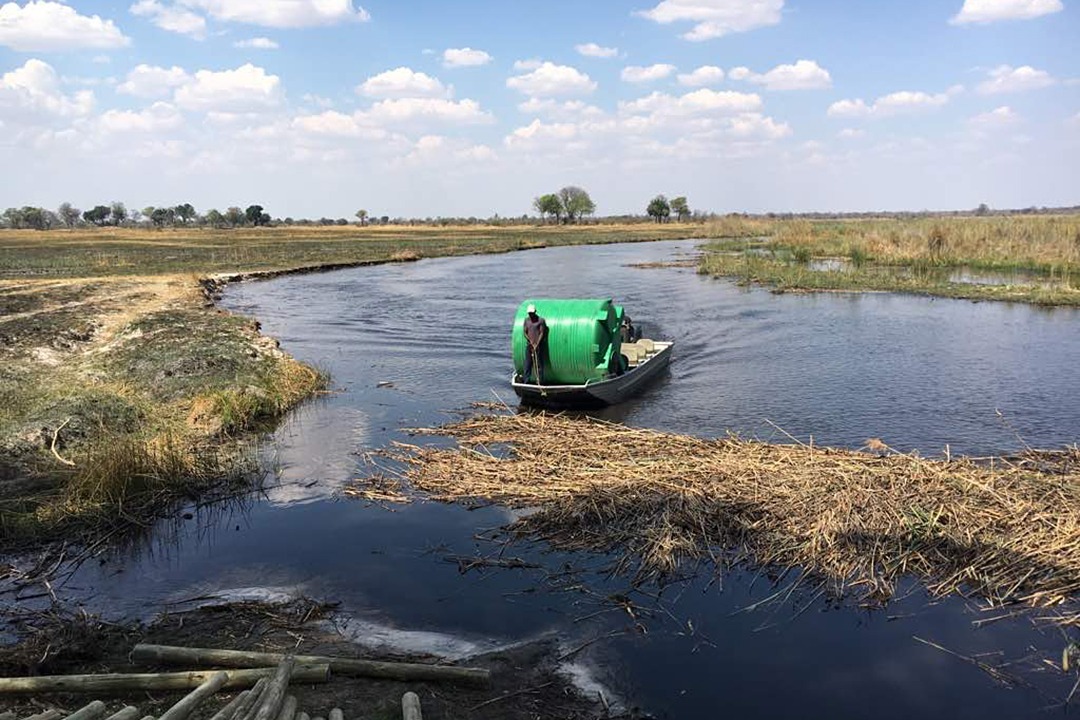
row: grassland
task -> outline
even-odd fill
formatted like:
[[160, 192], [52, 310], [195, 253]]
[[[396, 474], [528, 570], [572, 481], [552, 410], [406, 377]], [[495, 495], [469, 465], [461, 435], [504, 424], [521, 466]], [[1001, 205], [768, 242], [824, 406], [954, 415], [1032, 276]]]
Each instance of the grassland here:
[[[914, 293], [979, 300], [999, 300], [1049, 305], [1080, 306], [1080, 215], [1061, 216], [1024, 216], [981, 218], [922, 218], [905, 220], [781, 221], [741, 225], [736, 221], [709, 230], [710, 237], [747, 237], [757, 234], [764, 242], [724, 239], [709, 245], [699, 267], [702, 273], [771, 286], [780, 291], [885, 291]], [[958, 271], [994, 274], [996, 282], [965, 282], [958, 280]]]
[[573, 244], [619, 242], [702, 236], [701, 225], [665, 225], [431, 228], [268, 228], [222, 231], [201, 229], [153, 230], [124, 229], [47, 232], [0, 231], [0, 551], [26, 547], [52, 538], [79, 539], [139, 526], [182, 501], [251, 483], [251, 435], [326, 385], [326, 377], [279, 352], [274, 341], [260, 336], [254, 321], [219, 311], [203, 290], [207, 276], [264, 273]]

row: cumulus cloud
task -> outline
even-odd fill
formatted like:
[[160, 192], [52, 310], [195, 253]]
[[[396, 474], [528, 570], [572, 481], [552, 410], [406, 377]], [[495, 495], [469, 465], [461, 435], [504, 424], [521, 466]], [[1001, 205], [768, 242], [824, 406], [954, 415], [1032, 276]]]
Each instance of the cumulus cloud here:
[[466, 47], [464, 48], [454, 48], [446, 49], [443, 54], [443, 65], [448, 68], [481, 66], [490, 63], [493, 59], [491, 55], [484, 51]]
[[1023, 66], [1016, 68], [1006, 65], [1002, 65], [988, 72], [988, 79], [977, 86], [977, 92], [987, 95], [1018, 92], [1039, 89], [1053, 85], [1057, 82], [1048, 72], [1035, 69], [1030, 66]]
[[876, 118], [935, 109], [946, 104], [951, 96], [947, 93], [931, 94], [923, 92], [901, 91], [880, 97], [872, 104], [868, 104], [862, 99], [847, 99], [835, 102], [829, 108], [827, 113], [830, 117], [843, 118]]
[[271, 50], [280, 48], [280, 44], [271, 39], [264, 37], [256, 37], [235, 42], [233, 46], [238, 48], [261, 49]]
[[537, 58], [532, 58], [530, 59], [523, 59], [515, 61], [513, 65], [513, 70], [521, 72], [534, 70], [540, 67], [543, 63], [543, 61]]
[[588, 43], [575, 45], [575, 50], [580, 54], [587, 57], [606, 59], [615, 57], [618, 53], [618, 49], [614, 47], [609, 47], [601, 46], [595, 43], [592, 42]]
[[732, 79], [749, 82], [763, 86], [769, 90], [794, 90], [823, 89], [831, 87], [833, 81], [828, 71], [818, 65], [815, 61], [800, 59], [796, 63], [779, 65], [764, 73], [755, 73], [744, 67], [733, 68], [729, 74]]
[[785, 0], [756, 0], [749, 2], [742, 0], [663, 0], [652, 9], [640, 11], [636, 14], [661, 24], [668, 24], [678, 22], [694, 22], [694, 26], [683, 38], [692, 41], [702, 41], [716, 38], [733, 33], [743, 32], [780, 23]]
[[256, 112], [279, 105], [283, 98], [280, 77], [266, 73], [264, 69], [248, 63], [234, 70], [217, 71], [199, 70], [190, 83], [180, 86], [175, 93], [175, 103], [185, 110], [214, 111], [228, 113]]
[[32, 0], [23, 6], [11, 1], [0, 6], [0, 45], [22, 52], [47, 51], [60, 51], [82, 49], [107, 49], [123, 47], [130, 44], [130, 39], [125, 36], [112, 21], [103, 19], [97, 15], [87, 16], [81, 15], [73, 8], [64, 4], [47, 0]]
[[959, 13], [949, 21], [954, 24], [969, 24], [973, 23], [984, 24], [1002, 20], [1031, 19], [1062, 11], [1064, 7], [1061, 0], [965, 0]]
[[1008, 106], [1001, 106], [991, 111], [973, 116], [968, 120], [968, 124], [974, 129], [981, 130], [992, 130], [1011, 126], [1017, 123], [1019, 119], [1017, 114]]
[[838, 137], [845, 139], [855, 139], [863, 137], [867, 134], [863, 129], [849, 128], [844, 128], [838, 133]]
[[621, 73], [621, 79], [626, 82], [641, 83], [650, 82], [668, 77], [676, 70], [675, 66], [670, 64], [654, 64], [650, 66], [628, 66], [624, 68]]
[[132, 111], [110, 110], [102, 114], [99, 120], [100, 127], [107, 133], [125, 134], [130, 133], [150, 133], [175, 129], [183, 124], [182, 116], [173, 105], [163, 102], [156, 102], [147, 109], [140, 111]]
[[476, 101], [469, 99], [457, 101], [440, 98], [430, 98], [411, 97], [378, 101], [364, 116], [379, 125], [391, 125], [402, 122], [430, 120], [465, 125], [487, 124], [494, 121], [494, 117], [482, 109]]
[[60, 78], [52, 66], [38, 59], [30, 59], [22, 66], [0, 76], [0, 121], [11, 121], [17, 123], [31, 123], [56, 119], [85, 116], [91, 113], [95, 104], [95, 99], [92, 91], [84, 90], [69, 96], [62, 92]]
[[140, 0], [130, 7], [130, 12], [135, 15], [149, 18], [152, 23], [162, 29], [198, 39], [204, 38], [206, 34], [206, 20], [202, 16], [178, 6], [167, 6], [157, 0]]
[[507, 147], [514, 148], [528, 147], [535, 144], [539, 141], [555, 140], [560, 142], [572, 139], [578, 134], [578, 127], [572, 123], [545, 123], [537, 119], [528, 125], [517, 128], [504, 138], [504, 143]]
[[303, 133], [309, 135], [336, 138], [356, 138], [372, 140], [379, 140], [385, 138], [388, 134], [386, 130], [371, 124], [363, 112], [359, 112], [349, 115], [334, 111], [327, 111], [322, 113], [309, 115], [302, 115], [293, 119], [292, 126]]
[[684, 74], [679, 74], [677, 77], [679, 84], [689, 87], [701, 87], [721, 83], [725, 76], [724, 72], [720, 67], [712, 66], [700, 66], [690, 73]]
[[418, 72], [406, 67], [399, 67], [371, 77], [357, 87], [357, 92], [368, 97], [379, 98], [446, 97], [450, 94], [447, 88], [438, 80], [422, 72]]
[[506, 82], [507, 87], [532, 97], [546, 97], [591, 94], [598, 86], [588, 75], [570, 66], [559, 65], [549, 62], [543, 62], [530, 72], [509, 78]]
[[595, 106], [579, 100], [573, 100], [560, 102], [550, 98], [544, 99], [533, 97], [517, 105], [519, 111], [526, 114], [541, 115], [552, 118], [567, 119], [578, 119], [588, 117], [599, 117], [604, 115], [603, 111]]
[[126, 80], [117, 87], [117, 92], [145, 98], [157, 98], [170, 96], [176, 88], [188, 83], [193, 79], [184, 69], [177, 66], [166, 68], [140, 64], [128, 73]]
[[704, 113], [714, 114], [755, 112], [761, 109], [762, 101], [759, 95], [730, 91], [717, 91], [704, 88], [676, 97], [668, 94], [657, 92], [636, 100], [619, 103], [620, 113], [636, 115], [645, 114], [656, 116], [687, 116]]

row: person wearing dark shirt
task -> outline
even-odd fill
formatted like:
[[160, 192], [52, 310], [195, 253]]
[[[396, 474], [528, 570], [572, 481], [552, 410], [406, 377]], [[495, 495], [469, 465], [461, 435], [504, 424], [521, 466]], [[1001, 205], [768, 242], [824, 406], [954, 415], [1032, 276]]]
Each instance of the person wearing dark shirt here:
[[547, 338], [548, 328], [545, 320], [537, 314], [535, 305], [531, 304], [527, 308], [527, 316], [524, 321], [523, 327], [528, 346], [525, 358], [523, 380], [527, 383], [535, 370], [536, 385], [543, 384], [543, 372], [544, 344]]

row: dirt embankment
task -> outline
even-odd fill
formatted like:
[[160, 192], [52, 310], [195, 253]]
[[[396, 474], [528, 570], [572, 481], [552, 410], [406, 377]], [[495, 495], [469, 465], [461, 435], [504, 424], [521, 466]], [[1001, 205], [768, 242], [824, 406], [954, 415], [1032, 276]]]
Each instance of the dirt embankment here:
[[48, 540], [59, 534], [122, 523], [121, 506], [140, 523], [179, 497], [195, 495], [245, 473], [239, 449], [248, 433], [323, 387], [326, 378], [282, 353], [273, 339], [259, 335], [257, 322], [218, 310], [195, 276], [166, 276], [17, 281], [0, 283], [0, 551]]

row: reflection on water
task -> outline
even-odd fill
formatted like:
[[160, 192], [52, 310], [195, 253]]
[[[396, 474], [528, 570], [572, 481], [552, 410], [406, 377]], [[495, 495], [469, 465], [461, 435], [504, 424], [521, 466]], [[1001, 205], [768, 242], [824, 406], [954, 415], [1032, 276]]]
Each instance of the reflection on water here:
[[[714, 716], [721, 707], [734, 717], [810, 716], [903, 718], [948, 715], [955, 718], [1022, 717], [1067, 694], [1073, 679], [1049, 671], [1040, 659], [1060, 656], [1064, 635], [1019, 617], [975, 628], [980, 612], [960, 600], [932, 601], [915, 587], [883, 611], [868, 611], [744, 571], [710, 572], [651, 597], [631, 592], [649, 632], [642, 635], [623, 611], [611, 612], [604, 596], [627, 591], [624, 580], [603, 578], [604, 558], [562, 555], [537, 545], [506, 550], [545, 567], [533, 570], [460, 572], [450, 557], [498, 551], [482, 537], [511, 517], [498, 507], [476, 510], [422, 503], [388, 509], [339, 498], [333, 492], [365, 468], [363, 455], [396, 440], [416, 441], [401, 429], [443, 422], [475, 400], [515, 401], [509, 385], [509, 328], [519, 299], [530, 296], [608, 296], [617, 298], [651, 336], [676, 340], [675, 358], [667, 374], [632, 401], [599, 415], [644, 427], [716, 436], [729, 432], [785, 442], [785, 433], [821, 444], [860, 447], [873, 436], [898, 449], [983, 455], [1076, 442], [1080, 419], [1080, 312], [887, 295], [779, 295], [700, 277], [685, 267], [644, 270], [629, 265], [670, 261], [695, 250], [692, 242], [639, 245], [547, 249], [492, 257], [455, 258], [291, 277], [231, 287], [224, 298], [227, 307], [256, 316], [289, 352], [332, 373], [335, 392], [306, 406], [281, 429], [266, 454], [275, 471], [262, 498], [241, 513], [189, 521], [171, 548], [84, 568], [72, 583], [90, 593], [89, 606], [121, 612], [230, 588], [285, 587], [341, 601], [353, 617], [430, 637], [452, 635], [468, 647], [523, 640], [554, 631], [572, 647], [609, 632], [632, 629], [616, 639], [591, 645], [579, 657], [630, 700], [663, 717]], [[987, 652], [1014, 662], [1032, 656], [1044, 671], [1029, 675], [1037, 690], [1005, 690], [969, 664], [913, 639], [915, 635], [965, 655]]]

